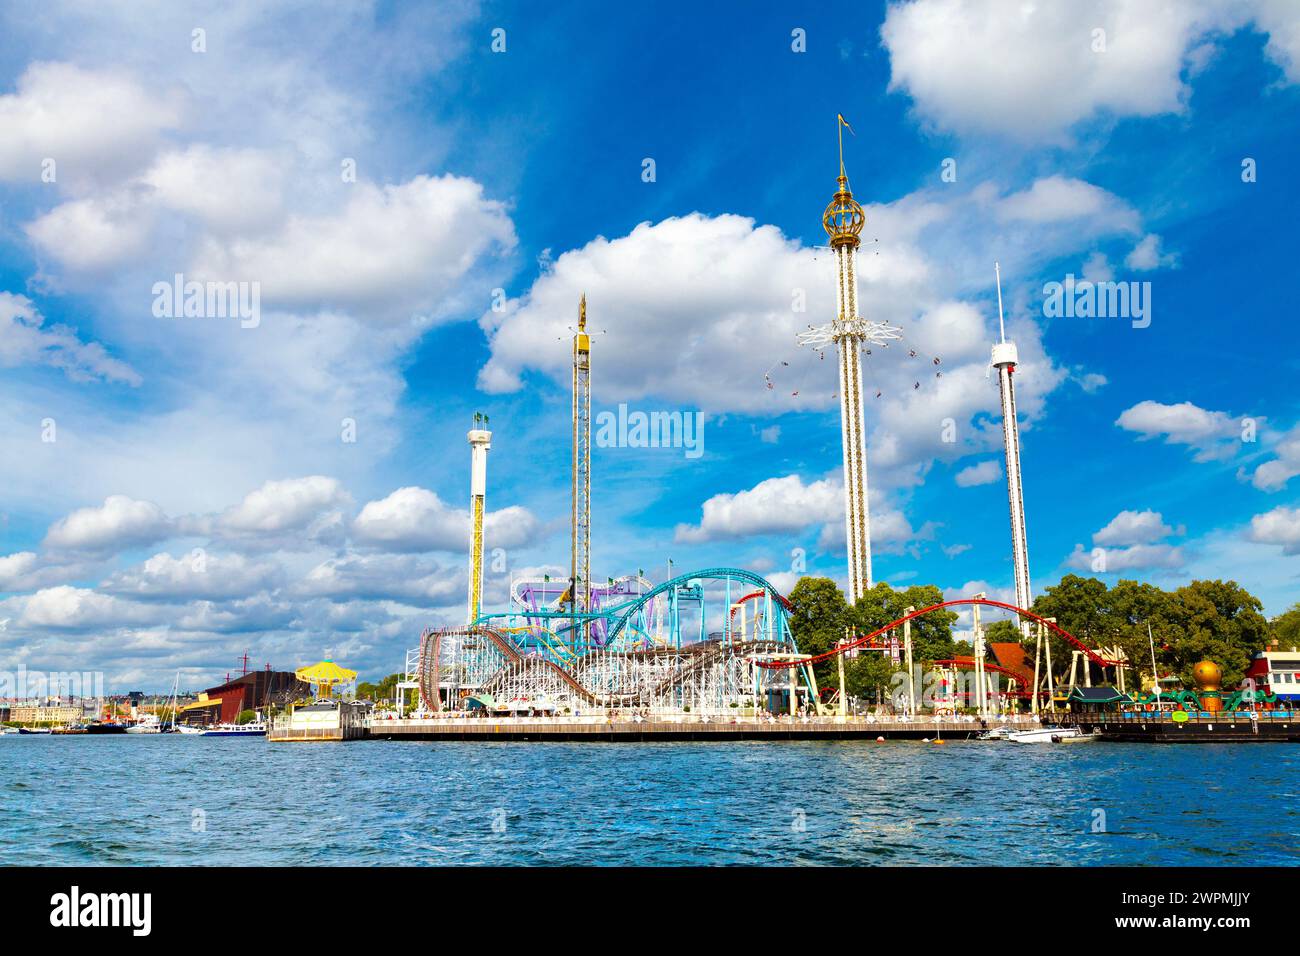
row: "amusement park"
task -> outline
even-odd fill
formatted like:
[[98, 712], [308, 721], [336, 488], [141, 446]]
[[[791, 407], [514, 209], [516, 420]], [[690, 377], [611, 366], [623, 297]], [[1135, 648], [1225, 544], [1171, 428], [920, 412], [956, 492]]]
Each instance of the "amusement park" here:
[[[488, 417], [478, 413], [468, 434], [471, 481], [468, 592], [465, 625], [425, 628], [396, 682], [394, 710], [371, 720], [371, 735], [408, 736], [441, 732], [463, 718], [536, 719], [721, 723], [798, 721], [810, 735], [939, 738], [947, 724], [949, 734], [1005, 733], [1022, 723], [1032, 740], [1094, 734], [1098, 711], [1153, 727], [1172, 719], [1179, 730], [1209, 726], [1220, 712], [1236, 713], [1256, 737], [1262, 725], [1284, 738], [1293, 731], [1285, 698], [1269, 692], [1267, 674], [1290, 665], [1260, 663], [1259, 693], [1220, 693], [1215, 662], [1197, 664], [1197, 690], [1164, 689], [1151, 646], [1151, 677], [1143, 688], [1139, 667], [1120, 646], [1094, 646], [1033, 609], [1014, 380], [1019, 360], [1015, 344], [1006, 338], [999, 264], [994, 264], [1000, 332], [989, 357], [999, 390], [1015, 600], [998, 602], [981, 593], [911, 607], [879, 628], [846, 628], [828, 649], [800, 648], [791, 625], [792, 602], [760, 574], [738, 567], [708, 567], [653, 582], [640, 573], [600, 579], [592, 573], [592, 336], [587, 329], [587, 296], [582, 295], [572, 339], [572, 468], [569, 575], [512, 578], [506, 609], [483, 607], [487, 459], [493, 438]], [[848, 604], [852, 608], [873, 586], [862, 358], [904, 339], [904, 329], [859, 315], [856, 257], [866, 216], [850, 188], [844, 164], [844, 116], [837, 116], [840, 161], [836, 189], [821, 218], [834, 264], [838, 310], [833, 322], [799, 333], [797, 344], [837, 359], [843, 464]], [[969, 652], [920, 662], [914, 656], [912, 622], [953, 608], [969, 615]], [[846, 664], [873, 653], [888, 661], [895, 681], [870, 715], [846, 689]], [[980, 611], [1005, 615], [1014, 640], [990, 641]], [[1078, 728], [1080, 712], [1094, 716]]]

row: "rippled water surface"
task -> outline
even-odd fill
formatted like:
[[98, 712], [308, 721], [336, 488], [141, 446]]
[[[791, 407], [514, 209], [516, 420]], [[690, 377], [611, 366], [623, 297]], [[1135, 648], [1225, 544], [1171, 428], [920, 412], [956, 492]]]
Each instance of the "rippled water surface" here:
[[11, 864], [649, 864], [1146, 864], [1150, 865], [1291, 864], [1299, 862], [1300, 809], [1296, 799], [1300, 744], [1165, 746], [1095, 743], [1067, 746], [953, 742], [942, 745], [898, 742], [584, 744], [371, 742], [269, 745], [265, 741], [177, 736], [69, 738], [7, 735], [0, 739], [0, 859]]

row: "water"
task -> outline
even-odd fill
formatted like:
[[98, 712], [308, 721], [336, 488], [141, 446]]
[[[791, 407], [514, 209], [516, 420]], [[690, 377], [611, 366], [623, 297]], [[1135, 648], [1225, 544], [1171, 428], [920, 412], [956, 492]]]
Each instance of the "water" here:
[[9, 737], [0, 738], [0, 858], [9, 864], [358, 864], [698, 864], [1286, 865], [1300, 863], [1300, 812], [1293, 787], [1300, 767], [1300, 746], [1289, 744], [1168, 746], [1100, 743], [1025, 746], [1006, 743], [759, 742], [630, 744], [357, 742], [345, 744], [268, 744], [263, 740], [179, 737]]

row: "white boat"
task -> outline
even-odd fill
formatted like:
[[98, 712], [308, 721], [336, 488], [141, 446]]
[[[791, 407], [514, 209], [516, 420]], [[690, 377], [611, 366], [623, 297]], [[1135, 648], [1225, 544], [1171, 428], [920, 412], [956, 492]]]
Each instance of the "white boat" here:
[[198, 736], [204, 734], [205, 728], [199, 725], [179, 724], [177, 726], [178, 732], [183, 735]]
[[1013, 732], [1010, 727], [1003, 725], [986, 731], [978, 736], [976, 740], [1008, 740]]
[[150, 713], [143, 716], [133, 724], [127, 727], [126, 733], [131, 734], [158, 734], [162, 732], [162, 724], [156, 714]]
[[1041, 727], [1028, 730], [1008, 733], [1007, 739], [1019, 743], [1049, 743], [1064, 742], [1085, 736], [1077, 728], [1067, 727]]
[[177, 703], [179, 679], [179, 670], [176, 677], [172, 694], [169, 701], [169, 712], [171, 716], [169, 723], [164, 724], [155, 712], [146, 714], [139, 718], [135, 723], [128, 727], [126, 732], [130, 734], [149, 734], [170, 733], [177, 729], [174, 722], [177, 711]]
[[207, 737], [242, 737], [265, 736], [267, 729], [265, 721], [258, 719], [244, 724], [220, 723], [201, 729], [201, 735]]

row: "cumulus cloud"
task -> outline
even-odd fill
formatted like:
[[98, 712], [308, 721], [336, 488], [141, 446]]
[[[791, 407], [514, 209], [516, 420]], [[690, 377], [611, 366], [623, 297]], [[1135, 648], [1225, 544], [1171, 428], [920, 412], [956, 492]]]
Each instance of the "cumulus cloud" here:
[[329, 510], [350, 503], [350, 498], [337, 479], [318, 475], [300, 478], [267, 482], [221, 514], [215, 525], [218, 530], [235, 536], [279, 533], [305, 530]]
[[[360, 544], [397, 552], [446, 551], [462, 551], [467, 548], [470, 520], [468, 510], [450, 508], [433, 491], [409, 485], [396, 490], [384, 498], [367, 503], [351, 524], [353, 538]], [[493, 547], [511, 548], [523, 546], [535, 537], [539, 529], [539, 522], [528, 510], [518, 505], [487, 513], [484, 519], [484, 532]]]
[[1095, 547], [1090, 552], [1078, 543], [1065, 562], [1068, 568], [1096, 573], [1115, 573], [1140, 569], [1175, 569], [1185, 566], [1186, 558], [1182, 547], [1168, 543], [1165, 539], [1186, 534], [1182, 525], [1175, 528], [1166, 524], [1161, 514], [1149, 509], [1140, 512], [1131, 510], [1122, 511], [1091, 536]]
[[1140, 220], [1137, 212], [1116, 196], [1105, 189], [1078, 179], [1057, 175], [1037, 179], [1028, 189], [1004, 197], [996, 206], [997, 214], [1003, 221], [1027, 223], [1057, 223], [1093, 219], [1109, 223], [1115, 231], [1125, 232], [1137, 229]]
[[1262, 463], [1255, 470], [1252, 476], [1252, 483], [1256, 488], [1268, 492], [1275, 492], [1285, 488], [1290, 479], [1300, 474], [1300, 425], [1296, 425], [1278, 438], [1272, 449], [1276, 457]]
[[1146, 234], [1125, 258], [1125, 264], [1128, 268], [1139, 271], [1149, 271], [1165, 267], [1174, 266], [1177, 262], [1177, 256], [1163, 251], [1161, 238], [1154, 234]]
[[412, 555], [396, 554], [353, 555], [329, 559], [315, 566], [295, 587], [296, 593], [327, 598], [333, 601], [364, 600], [389, 600], [422, 607], [444, 606], [466, 597], [467, 577], [463, 569], [448, 569], [430, 560]]
[[1062, 140], [1073, 125], [1101, 116], [1148, 116], [1184, 112], [1190, 93], [1182, 75], [1216, 35], [1233, 31], [1249, 23], [1270, 36], [1265, 53], [1282, 67], [1291, 83], [1300, 80], [1297, 32], [1300, 12], [1285, 0], [1245, 4], [1229, 0], [1190, 0], [1184, 3], [1153, 4], [1138, 0], [1087, 0], [1077, 3], [982, 3], [971, 0], [917, 0], [890, 3], [880, 35], [891, 65], [890, 89], [910, 95], [919, 114], [939, 127], [964, 132], [1004, 134], [1021, 140]]
[[701, 524], [695, 526], [684, 524], [676, 526], [675, 541], [693, 543], [763, 534], [801, 531], [812, 525], [844, 516], [843, 485], [827, 479], [805, 483], [797, 474], [767, 479], [750, 489], [732, 494], [717, 494], [703, 503]]
[[1139, 434], [1143, 440], [1163, 436], [1166, 444], [1187, 446], [1196, 452], [1194, 460], [1201, 462], [1229, 458], [1236, 452], [1242, 429], [1238, 419], [1224, 412], [1206, 410], [1190, 402], [1167, 404], [1146, 400], [1123, 411], [1116, 422], [1119, 427]]
[[1092, 536], [1094, 544], [1104, 546], [1143, 544], [1152, 544], [1172, 535], [1182, 535], [1186, 531], [1180, 526], [1177, 530], [1165, 524], [1161, 514], [1149, 509], [1140, 512], [1128, 510], [1122, 511], [1113, 518], [1108, 524]]
[[25, 226], [26, 235], [47, 260], [57, 261], [68, 269], [93, 277], [106, 274], [141, 255], [148, 247], [152, 226], [152, 217], [146, 199], [137, 188], [126, 186], [110, 192], [62, 203]]
[[251, 148], [218, 147], [197, 142], [183, 149], [162, 153], [141, 178], [158, 205], [193, 216], [216, 235], [255, 234], [280, 220], [283, 206], [282, 183], [286, 162], [271, 151]]
[[1300, 509], [1280, 506], [1268, 512], [1252, 517], [1247, 536], [1252, 542], [1281, 546], [1283, 555], [1300, 555]]
[[61, 325], [45, 326], [43, 317], [31, 300], [24, 296], [0, 291], [0, 366], [12, 368], [24, 365], [46, 365], [59, 369], [74, 381], [100, 380], [138, 386], [143, 379], [129, 365], [111, 356], [99, 343], [82, 341], [71, 328]]
[[[836, 479], [824, 479], [806, 482], [798, 474], [766, 479], [744, 492], [716, 494], [703, 503], [699, 525], [678, 524], [673, 538], [680, 543], [693, 544], [771, 534], [797, 534], [821, 524], [816, 546], [822, 550], [843, 550], [845, 543], [843, 484]], [[871, 539], [873, 548], [881, 553], [907, 551], [915, 553], [915, 542], [932, 539], [937, 525], [928, 522], [919, 530], [913, 529], [902, 512], [888, 505], [877, 490], [871, 492]]]
[[278, 587], [284, 580], [283, 568], [271, 561], [254, 561], [238, 554], [209, 555], [200, 548], [179, 558], [165, 552], [154, 555], [138, 566], [113, 574], [100, 588], [106, 592], [140, 600], [222, 600], [248, 596]]
[[469, 178], [448, 175], [420, 176], [399, 185], [380, 186], [357, 182], [342, 210], [324, 215], [292, 215], [278, 232], [260, 238], [243, 235], [230, 242], [210, 236], [199, 250], [192, 272], [204, 278], [259, 281], [266, 303], [280, 308], [343, 309], [383, 318], [406, 320], [418, 313], [432, 320], [442, 319], [468, 304], [460, 299], [460, 283], [489, 256], [510, 251], [515, 245], [514, 227], [501, 202], [485, 198], [483, 187]]
[[174, 525], [161, 508], [152, 502], [135, 500], [125, 495], [110, 495], [101, 506], [77, 509], [51, 526], [44, 540], [45, 547], [58, 550], [86, 552], [115, 552], [131, 547], [151, 544], [170, 536]]
[[1184, 566], [1186, 560], [1181, 547], [1168, 544], [1136, 545], [1123, 548], [1103, 548], [1100, 554], [1084, 550], [1081, 545], [1077, 545], [1066, 561], [1066, 567], [1076, 570], [1097, 573], [1119, 573], [1133, 570], [1176, 569]]
[[66, 62], [38, 62], [30, 64], [18, 80], [15, 93], [0, 95], [0, 128], [6, 132], [0, 139], [0, 179], [41, 183], [44, 160], [54, 159], [56, 182], [82, 177], [108, 177], [122, 174], [144, 163], [156, 148], [163, 132], [179, 127], [183, 112], [183, 98], [175, 91], [150, 92], [127, 72], [113, 69], [91, 70]]
[[157, 614], [146, 608], [90, 589], [61, 585], [40, 590], [28, 597], [9, 599], [5, 604], [9, 606], [17, 604], [20, 608], [19, 624], [29, 627], [63, 629], [78, 629], [135, 624], [155, 623]]
[[969, 487], [993, 483], [1002, 478], [1002, 467], [996, 460], [989, 459], [964, 468], [955, 474], [954, 481], [960, 487]]

